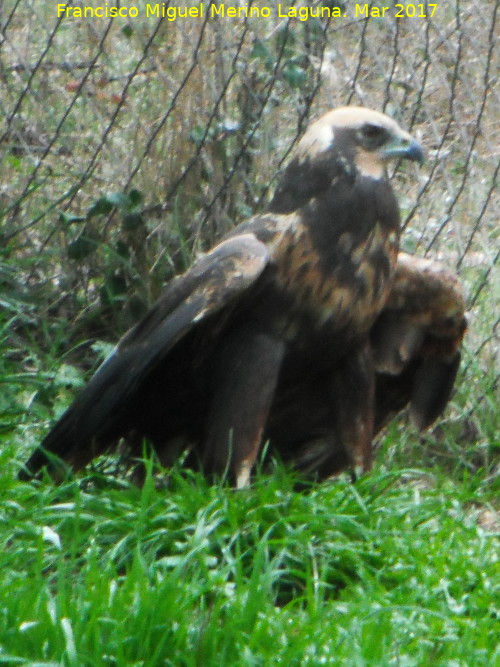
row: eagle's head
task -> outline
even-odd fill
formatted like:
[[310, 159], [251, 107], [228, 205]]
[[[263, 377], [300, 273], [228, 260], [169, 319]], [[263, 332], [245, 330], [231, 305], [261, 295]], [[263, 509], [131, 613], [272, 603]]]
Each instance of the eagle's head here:
[[270, 209], [275, 212], [289, 212], [301, 206], [310, 199], [331, 186], [332, 182], [340, 177], [353, 178], [357, 175], [376, 180], [385, 178], [387, 162], [396, 159], [406, 159], [422, 162], [424, 158], [422, 147], [409, 133], [404, 130], [390, 117], [380, 112], [357, 106], [348, 106], [335, 109], [325, 114], [310, 125], [298, 144], [293, 158], [282, 175]]
[[372, 178], [380, 178], [384, 173], [385, 164], [390, 160], [400, 158], [422, 162], [424, 157], [423, 151], [420, 145], [410, 134], [405, 131], [391, 118], [385, 114], [361, 107], [347, 106], [330, 111], [311, 124], [298, 144], [297, 155], [299, 160], [320, 158], [326, 153], [332, 153], [331, 157], [335, 160], [347, 159], [347, 165]]

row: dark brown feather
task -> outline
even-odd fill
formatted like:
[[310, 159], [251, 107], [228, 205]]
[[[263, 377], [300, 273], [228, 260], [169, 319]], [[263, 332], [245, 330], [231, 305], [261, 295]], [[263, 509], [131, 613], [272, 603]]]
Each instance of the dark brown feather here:
[[[427, 429], [444, 410], [450, 398], [460, 361], [460, 348], [466, 327], [465, 302], [462, 289], [455, 275], [440, 263], [400, 253], [393, 285], [385, 306], [370, 331], [371, 367], [369, 358], [356, 357], [355, 350], [345, 357], [342, 364], [336, 363], [329, 369], [328, 351], [324, 360], [326, 371], [302, 375], [286, 387], [279, 389], [270, 415], [267, 435], [282, 458], [300, 469], [321, 479], [351, 467], [357, 461], [345, 444], [356, 440], [347, 436], [345, 430], [360, 424], [369, 424], [373, 417], [373, 435], [379, 433], [386, 424], [408, 406], [412, 420], [418, 430]], [[366, 411], [370, 367], [373, 373], [375, 398], [372, 416]], [[330, 393], [335, 386], [335, 394], [342, 397], [342, 418], [337, 412]], [[364, 461], [369, 460], [370, 454], [364, 454]], [[360, 348], [359, 355], [367, 354]]]

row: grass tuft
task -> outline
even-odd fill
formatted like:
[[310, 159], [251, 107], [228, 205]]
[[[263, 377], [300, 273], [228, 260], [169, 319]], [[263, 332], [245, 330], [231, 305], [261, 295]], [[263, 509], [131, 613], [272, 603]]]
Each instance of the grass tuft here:
[[494, 601], [500, 591], [496, 529], [482, 527], [478, 510], [490, 507], [477, 478], [453, 482], [439, 471], [408, 469], [390, 472], [379, 469], [352, 485], [344, 478], [296, 493], [294, 477], [277, 463], [274, 476], [259, 473], [252, 489], [237, 492], [222, 486], [212, 486], [198, 474], [172, 471], [169, 488], [158, 488], [150, 472], [142, 489], [101, 479], [97, 490], [89, 483], [67, 482], [59, 487], [12, 482], [1, 514], [0, 664], [41, 665], [185, 665], [452, 664], [494, 664], [499, 652], [493, 640], [498, 617]]

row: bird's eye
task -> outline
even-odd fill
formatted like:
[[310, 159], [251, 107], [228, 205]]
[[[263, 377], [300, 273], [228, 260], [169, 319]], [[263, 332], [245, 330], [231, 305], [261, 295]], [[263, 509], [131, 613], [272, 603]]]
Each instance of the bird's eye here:
[[387, 139], [387, 131], [382, 127], [376, 124], [366, 123], [358, 130], [358, 140], [361, 146], [368, 150], [375, 150], [382, 146]]
[[372, 140], [374, 140], [378, 138], [382, 138], [384, 134], [384, 130], [380, 126], [371, 124], [365, 124], [362, 128], [362, 133], [365, 138]]

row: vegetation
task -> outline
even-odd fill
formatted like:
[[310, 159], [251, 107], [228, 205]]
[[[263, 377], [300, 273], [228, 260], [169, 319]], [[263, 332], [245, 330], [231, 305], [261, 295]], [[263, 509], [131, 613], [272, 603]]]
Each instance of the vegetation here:
[[[165, 21], [56, 21], [53, 2], [22, 3], [6, 0], [0, 14], [3, 40], [0, 58], [2, 177], [0, 197], [0, 664], [45, 667], [107, 666], [398, 665], [490, 666], [499, 663], [498, 467], [500, 440], [498, 421], [498, 215], [492, 195], [497, 177], [498, 102], [491, 84], [496, 3], [439, 3], [433, 19], [283, 22], [224, 20], [185, 24], [181, 31]], [[403, 419], [392, 424], [379, 443], [374, 470], [353, 484], [343, 478], [297, 491], [296, 477], [278, 462], [258, 472], [252, 488], [238, 493], [184, 470], [158, 471], [153, 460], [142, 490], [118, 474], [105, 474], [105, 464], [56, 488], [49, 480], [28, 484], [16, 481], [19, 467], [116, 339], [158, 295], [165, 281], [238, 220], [262, 207], [274, 177], [309, 116], [347, 102], [384, 109], [422, 137], [429, 154], [426, 168], [394, 174], [405, 223], [405, 250], [438, 257], [457, 269], [469, 295], [470, 327], [455, 396], [440, 424], [420, 438]]]
[[489, 503], [494, 493], [481, 475], [446, 476], [441, 470], [400, 469], [389, 472], [383, 466], [354, 485], [342, 479], [297, 493], [293, 488], [294, 478], [277, 463], [272, 475], [259, 474], [251, 491], [235, 492], [223, 486], [209, 486], [200, 476], [173, 472], [167, 488], [157, 489], [150, 475], [142, 491], [121, 481], [96, 475], [60, 486], [19, 484], [3, 476], [0, 600], [0, 663], [12, 665], [228, 665], [439, 665], [492, 665], [499, 659], [496, 635], [500, 581], [494, 514]]

